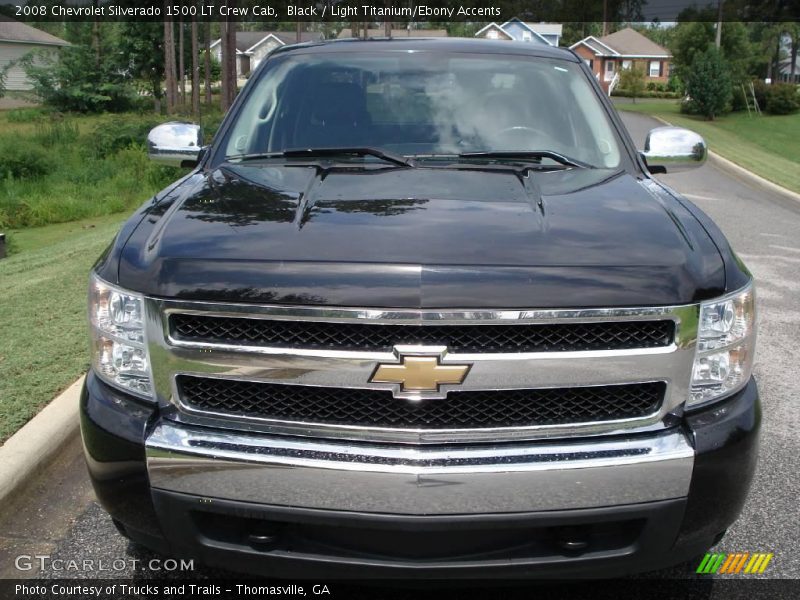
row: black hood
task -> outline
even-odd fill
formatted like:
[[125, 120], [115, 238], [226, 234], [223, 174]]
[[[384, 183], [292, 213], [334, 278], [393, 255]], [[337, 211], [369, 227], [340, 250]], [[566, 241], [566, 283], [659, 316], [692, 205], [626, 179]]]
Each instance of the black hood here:
[[433, 168], [323, 169], [319, 167], [253, 163], [225, 167], [184, 181], [182, 197], [161, 213], [143, 221], [124, 249], [119, 273], [121, 285], [156, 296], [189, 299], [382, 307], [455, 308], [577, 307], [684, 304], [724, 293], [723, 259], [700, 224], [684, 207], [661, 190], [626, 173], [589, 169], [536, 172], [525, 178], [510, 170], [464, 170]]

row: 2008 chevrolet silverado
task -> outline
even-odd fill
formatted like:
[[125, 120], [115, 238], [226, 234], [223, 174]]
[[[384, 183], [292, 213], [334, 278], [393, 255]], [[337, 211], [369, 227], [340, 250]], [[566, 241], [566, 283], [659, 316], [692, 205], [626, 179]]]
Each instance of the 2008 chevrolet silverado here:
[[662, 567], [693, 557], [718, 541], [740, 512], [755, 468], [760, 412], [752, 368], [756, 332], [753, 279], [714, 223], [686, 199], [651, 177], [650, 173], [701, 165], [707, 153], [702, 137], [682, 129], [654, 128], [640, 154], [588, 68], [569, 50], [509, 42], [405, 39], [316, 43], [283, 48], [273, 52], [250, 78], [210, 145], [203, 148], [199, 127], [184, 123], [162, 124], [149, 135], [149, 153], [156, 160], [195, 168], [146, 204], [128, 221], [92, 270], [89, 299], [93, 365], [82, 394], [82, 430], [88, 466], [98, 498], [123, 534], [152, 549], [238, 570], [294, 576], [314, 575], [430, 577], [616, 575]]

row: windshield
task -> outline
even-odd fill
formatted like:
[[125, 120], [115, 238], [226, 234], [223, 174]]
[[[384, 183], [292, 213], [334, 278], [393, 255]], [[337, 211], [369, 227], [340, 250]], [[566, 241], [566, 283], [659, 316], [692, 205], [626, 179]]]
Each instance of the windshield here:
[[602, 169], [618, 167], [620, 159], [619, 145], [602, 106], [578, 63], [527, 56], [477, 54], [404, 52], [298, 54], [274, 58], [260, 76], [223, 143], [225, 157], [230, 157], [313, 148], [369, 147], [408, 156], [455, 155], [474, 152], [517, 152], [552, 151]]

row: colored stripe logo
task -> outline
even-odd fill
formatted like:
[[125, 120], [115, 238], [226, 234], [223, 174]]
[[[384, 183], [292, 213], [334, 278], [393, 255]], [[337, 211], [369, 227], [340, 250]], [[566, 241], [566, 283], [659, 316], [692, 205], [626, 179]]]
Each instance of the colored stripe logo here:
[[699, 574], [759, 574], [764, 572], [773, 557], [773, 553], [757, 553], [742, 552], [733, 554], [715, 553], [706, 553], [696, 571]]

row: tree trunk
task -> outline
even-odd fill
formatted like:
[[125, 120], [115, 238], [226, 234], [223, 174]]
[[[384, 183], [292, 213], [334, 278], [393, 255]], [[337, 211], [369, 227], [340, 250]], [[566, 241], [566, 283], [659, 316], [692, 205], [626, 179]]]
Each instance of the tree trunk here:
[[204, 25], [204, 50], [205, 84], [205, 103], [210, 106], [212, 102], [212, 95], [211, 88], [212, 84], [211, 79], [211, 56], [210, 52], [211, 38], [211, 23], [207, 21]]
[[178, 73], [179, 99], [181, 107], [186, 107], [185, 66], [184, 22], [182, 18], [178, 22]]
[[796, 83], [795, 79], [796, 71], [796, 64], [798, 56], [798, 52], [800, 44], [800, 31], [796, 31], [792, 41], [791, 49], [790, 66], [790, 74], [792, 83]]
[[782, 33], [779, 33], [777, 37], [776, 44], [774, 59], [774, 72], [775, 76], [772, 82], [773, 84], [779, 82], [780, 78], [780, 61], [781, 43]]
[[191, 56], [192, 60], [191, 73], [191, 88], [192, 110], [193, 118], [196, 123], [200, 123], [200, 100], [199, 77], [200, 73], [199, 56], [198, 29], [197, 17], [192, 17], [191, 22]]
[[[100, 19], [95, 18], [92, 23], [92, 45], [95, 55], [95, 66], [99, 68], [101, 61], [101, 49], [100, 26]], [[99, 8], [99, 0], [94, 0], [93, 5], [95, 8]]]
[[[232, 104], [236, 94], [237, 77], [236, 68], [236, 47], [235, 43], [236, 21], [224, 21], [222, 24], [222, 83], [221, 106], [223, 111], [227, 111]], [[228, 6], [233, 6], [232, 1]]]
[[164, 41], [165, 63], [165, 78], [166, 88], [167, 110], [168, 114], [174, 113], [176, 108], [176, 96], [175, 49], [174, 38], [173, 21], [169, 20], [164, 20]]
[[300, 43], [302, 40], [302, 26], [300, 21], [296, 21], [296, 43]]
[[154, 106], [154, 111], [157, 115], [161, 113], [161, 84], [160, 80], [156, 79], [152, 82], [152, 87], [151, 91], [153, 96]]

